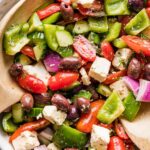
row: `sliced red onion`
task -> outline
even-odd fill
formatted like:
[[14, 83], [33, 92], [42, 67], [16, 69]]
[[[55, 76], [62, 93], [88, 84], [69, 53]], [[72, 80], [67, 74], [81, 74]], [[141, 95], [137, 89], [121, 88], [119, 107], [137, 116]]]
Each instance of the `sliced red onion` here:
[[140, 79], [140, 86], [138, 94], [136, 99], [139, 101], [148, 102], [150, 102], [150, 81], [144, 80], [145, 79]]
[[59, 66], [61, 61], [61, 59], [60, 55], [54, 52], [52, 52], [48, 54], [44, 59], [44, 64], [47, 70], [47, 71], [52, 72], [57, 72], [59, 70]]
[[43, 130], [38, 134], [48, 140], [52, 140], [53, 136], [53, 131], [49, 128], [47, 128]]
[[49, 149], [45, 146], [47, 145], [40, 145], [42, 146], [35, 147], [34, 150], [47, 150]]
[[134, 94], [136, 96], [138, 92], [139, 88], [139, 82], [133, 79], [128, 76], [124, 76], [126, 77], [123, 77], [123, 80], [126, 85]]

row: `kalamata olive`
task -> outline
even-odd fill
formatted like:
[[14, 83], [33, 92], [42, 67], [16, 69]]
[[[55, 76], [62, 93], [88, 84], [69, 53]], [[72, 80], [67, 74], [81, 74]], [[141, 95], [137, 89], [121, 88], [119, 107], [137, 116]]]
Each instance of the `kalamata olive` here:
[[75, 71], [81, 67], [81, 62], [78, 57], [67, 57], [63, 59], [62, 60], [60, 63], [59, 68], [62, 70], [74, 70]]
[[15, 77], [19, 76], [22, 72], [23, 68], [23, 65], [19, 63], [14, 63], [16, 64], [12, 64], [9, 70], [10, 75], [14, 77]]
[[144, 77], [145, 79], [150, 81], [150, 63], [149, 63], [145, 65], [144, 70]]
[[130, 8], [136, 12], [138, 12], [144, 8], [144, 0], [128, 0]]
[[88, 86], [86, 90], [89, 91], [92, 95], [92, 99], [96, 100], [99, 99], [99, 95], [96, 91], [94, 86], [90, 85], [91, 86]]
[[51, 99], [52, 104], [56, 106], [58, 109], [63, 111], [68, 112], [69, 110], [70, 105], [68, 100], [62, 95], [60, 94], [54, 94], [52, 98]]
[[68, 21], [69, 20], [73, 20], [74, 12], [73, 8], [69, 5], [68, 5], [63, 2], [62, 2], [60, 7], [62, 15], [64, 19], [64, 20]]
[[81, 111], [79, 112], [86, 113], [89, 111], [90, 107], [90, 100], [83, 98], [77, 98], [76, 102], [77, 108]]
[[20, 101], [21, 101], [22, 107], [26, 109], [27, 110], [28, 110], [32, 109], [34, 104], [34, 100], [32, 95], [28, 93], [25, 93], [22, 97]]
[[33, 95], [35, 101], [35, 105], [38, 106], [43, 106], [49, 104], [50, 104], [51, 97], [52, 97], [50, 93], [46, 92], [48, 93], [36, 94]]
[[127, 72], [128, 76], [134, 79], [138, 79], [140, 77], [141, 71], [142, 69], [141, 64], [139, 60], [135, 58], [132, 58], [132, 59], [129, 64]]
[[69, 120], [75, 121], [79, 119], [79, 113], [77, 107], [75, 105], [71, 105], [69, 109], [69, 111], [67, 117]]

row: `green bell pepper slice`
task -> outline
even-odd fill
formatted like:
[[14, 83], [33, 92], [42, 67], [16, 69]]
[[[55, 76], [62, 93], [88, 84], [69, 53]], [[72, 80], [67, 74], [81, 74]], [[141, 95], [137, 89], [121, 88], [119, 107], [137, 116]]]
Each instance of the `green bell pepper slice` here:
[[150, 21], [147, 13], [145, 9], [142, 9], [136, 16], [129, 21], [129, 23], [125, 26], [125, 30], [127, 34], [133, 35], [137, 35], [149, 26], [150, 26]]
[[29, 43], [30, 39], [27, 36], [27, 34], [29, 27], [27, 24], [18, 24], [20, 25], [16, 25], [11, 27], [5, 32], [4, 39], [4, 48], [7, 55], [14, 55], [19, 52], [20, 52], [20, 51], [25, 45]]
[[113, 42], [113, 45], [118, 48], [121, 49], [122, 48], [126, 48], [127, 46], [125, 42], [120, 38], [117, 38], [119, 39], [115, 39]]
[[124, 112], [125, 108], [122, 101], [117, 92], [113, 92], [108, 98], [102, 107], [99, 111], [97, 117], [98, 118], [100, 122], [108, 124], [112, 123], [112, 122], [117, 118]]
[[54, 135], [53, 140], [52, 140], [54, 143], [55, 144], [62, 149], [65, 148], [71, 147], [75, 147], [81, 149], [83, 149], [86, 144], [88, 140], [88, 139], [85, 133], [79, 131], [67, 125], [63, 124], [60, 128], [57, 129], [55, 134]]
[[100, 38], [98, 34], [93, 32], [90, 32], [89, 36], [88, 34], [88, 40], [93, 42], [95, 44], [99, 45], [100, 43]]
[[72, 101], [74, 101], [78, 98], [82, 97], [87, 99], [91, 99], [92, 95], [89, 91], [84, 90], [80, 90], [79, 92], [72, 97]]
[[29, 22], [28, 22], [30, 27], [29, 28], [29, 33], [36, 31], [43, 31], [43, 25], [38, 15], [36, 14], [38, 13], [34, 13], [29, 20]]
[[97, 87], [97, 92], [102, 95], [106, 97], [109, 97], [110, 96], [112, 92], [110, 88], [106, 85], [102, 84], [98, 84], [100, 85]]
[[21, 103], [17, 103], [13, 105], [12, 108], [12, 115], [14, 123], [22, 123], [24, 120], [24, 111], [22, 106]]
[[105, 0], [104, 3], [105, 10], [107, 15], [110, 16], [127, 15], [131, 14], [130, 13], [129, 9], [128, 8], [128, 0]]
[[31, 33], [28, 37], [30, 38], [30, 43], [36, 46], [33, 47], [33, 48], [36, 60], [38, 61], [43, 58], [46, 52], [46, 48], [47, 46], [44, 33], [42, 32], [35, 32]]
[[31, 110], [27, 115], [31, 117], [36, 117], [42, 113], [43, 109], [44, 108], [32, 108]]
[[16, 131], [17, 127], [17, 125], [15, 125], [12, 121], [12, 114], [11, 113], [7, 113], [3, 116], [2, 121], [2, 126], [4, 131], [8, 133], [12, 133]]
[[43, 20], [42, 21], [43, 24], [52, 24], [58, 21], [61, 16], [61, 13], [59, 12], [57, 12], [55, 13]]
[[105, 38], [104, 40], [110, 42], [114, 40], [119, 37], [119, 36], [121, 29], [122, 24], [118, 22], [113, 23], [115, 24], [110, 25], [110, 27], [108, 33]]
[[108, 31], [108, 26], [107, 17], [96, 18], [90, 17], [88, 19], [90, 30], [91, 31], [98, 33], [103, 33]]
[[141, 104], [141, 102], [137, 101], [136, 100], [133, 94], [133, 93], [130, 92], [128, 96], [127, 96], [123, 102], [124, 106], [125, 106], [125, 110], [123, 114], [123, 115], [127, 120], [132, 121], [134, 120], [140, 108]]
[[60, 47], [55, 51], [58, 53], [63, 57], [67, 57], [72, 56], [74, 51], [73, 50], [71, 47]]

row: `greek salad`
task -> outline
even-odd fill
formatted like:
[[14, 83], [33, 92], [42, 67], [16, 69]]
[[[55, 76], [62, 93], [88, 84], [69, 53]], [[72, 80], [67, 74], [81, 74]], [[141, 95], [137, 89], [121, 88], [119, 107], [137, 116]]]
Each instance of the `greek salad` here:
[[3, 45], [6, 54], [12, 56], [13, 63], [9, 70], [11, 76], [25, 92], [23, 96], [17, 98], [21, 100], [3, 112], [2, 125], [3, 130], [10, 135], [9, 141], [13, 146], [15, 150], [107, 150], [134, 150], [135, 146], [125, 131], [119, 119], [123, 117], [129, 121], [133, 121], [136, 117], [139, 111], [142, 102], [150, 102], [150, 0], [58, 0], [54, 1], [50, 0], [34, 12], [27, 22], [20, 24], [13, 24], [5, 33]]

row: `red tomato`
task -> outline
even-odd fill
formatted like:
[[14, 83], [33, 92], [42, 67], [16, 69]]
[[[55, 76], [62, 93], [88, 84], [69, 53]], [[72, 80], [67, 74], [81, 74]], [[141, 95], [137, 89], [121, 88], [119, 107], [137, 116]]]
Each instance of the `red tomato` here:
[[95, 49], [91, 44], [84, 36], [80, 35], [76, 37], [74, 42], [73, 45], [73, 46], [75, 50], [81, 57], [87, 61], [93, 62], [96, 58], [96, 51]]
[[99, 120], [97, 118], [97, 114], [100, 108], [103, 106], [104, 102], [103, 100], [97, 100], [99, 101], [95, 101], [91, 103], [90, 107], [90, 111], [88, 113], [84, 114], [82, 114], [78, 122], [77, 123], [76, 127], [79, 131], [87, 133], [90, 133], [92, 129], [93, 124], [98, 124]]
[[131, 144], [127, 143], [129, 144], [125, 144], [125, 149], [128, 150], [135, 150], [133, 143]]
[[114, 136], [110, 138], [110, 144], [109, 142], [107, 150], [126, 150], [125, 147], [123, 140], [121, 140], [118, 136]]
[[50, 76], [49, 83], [49, 88], [52, 90], [57, 90], [61, 89], [70, 85], [76, 81], [78, 80], [79, 76], [79, 74], [78, 73], [70, 72], [58, 72], [57, 74], [51, 77]]
[[116, 81], [121, 77], [126, 75], [126, 70], [121, 70], [123, 71], [119, 71], [112, 74], [108, 75], [106, 79], [103, 83], [108, 85], [109, 84], [110, 84]]
[[35, 59], [35, 55], [32, 47], [30, 46], [25, 46], [21, 49], [21, 53], [22, 53], [27, 56], [32, 57], [30, 58]]
[[149, 17], [150, 17], [150, 7], [145, 9], [147, 10], [146, 11]]
[[99, 125], [102, 127], [109, 129], [112, 129], [113, 128], [113, 124], [106, 124], [100, 123]]
[[60, 4], [58, 3], [53, 3], [55, 4], [51, 4], [45, 8], [41, 10], [38, 10], [37, 13], [40, 19], [43, 19], [59, 11], [60, 11]]
[[38, 94], [42, 93], [45, 93], [47, 90], [47, 88], [43, 81], [39, 79], [34, 76], [28, 74], [24, 72], [24, 73], [21, 74], [18, 78], [18, 82], [20, 86], [26, 90], [27, 90], [33, 93], [40, 93]]
[[128, 35], [126, 36], [122, 36], [122, 39], [125, 41], [129, 48], [130, 48], [136, 52], [137, 53], [142, 53], [146, 56], [150, 56], [150, 40], [146, 40], [136, 36], [132, 36]]
[[104, 57], [110, 61], [112, 61], [114, 57], [114, 51], [110, 43], [106, 41], [103, 41], [101, 44], [101, 52]]
[[125, 140], [129, 139], [129, 138], [124, 129], [121, 123], [117, 121], [115, 121], [115, 131], [118, 136], [122, 139]]
[[43, 118], [36, 121], [27, 123], [26, 123], [18, 128], [12, 135], [9, 140], [11, 142], [15, 139], [23, 132], [28, 130], [29, 131], [33, 131], [46, 127], [48, 124], [49, 126], [49, 121], [47, 121], [47, 120]]
[[145, 6], [150, 7], [150, 0], [147, 0], [147, 5]]

